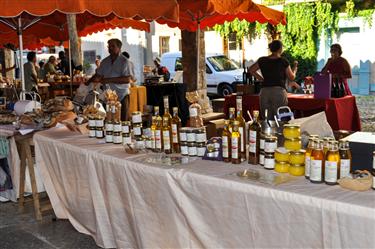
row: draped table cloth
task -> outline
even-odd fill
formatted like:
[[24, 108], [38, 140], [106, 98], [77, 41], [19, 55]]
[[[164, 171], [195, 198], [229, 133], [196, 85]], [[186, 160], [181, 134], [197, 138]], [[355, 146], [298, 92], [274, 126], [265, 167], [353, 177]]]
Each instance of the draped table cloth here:
[[[361, 126], [359, 112], [356, 104], [356, 100], [354, 96], [346, 96], [341, 98], [321, 99], [315, 99], [312, 95], [288, 94], [288, 105], [295, 113], [297, 118], [301, 116], [309, 116], [325, 110], [328, 123], [329, 123], [333, 130], [361, 131]], [[259, 95], [245, 95], [243, 98], [243, 110], [245, 114], [248, 110], [252, 113], [253, 110], [260, 110]], [[236, 95], [225, 96], [224, 111], [228, 117], [228, 108], [236, 106]], [[248, 115], [244, 115], [245, 119], [248, 120]]]
[[242, 179], [236, 176], [235, 172], [250, 168], [268, 176], [276, 173], [245, 163], [238, 165], [226, 164], [222, 162], [207, 161], [197, 158], [185, 164], [174, 166], [144, 162], [146, 158], [151, 158], [157, 154], [127, 154], [122, 146], [104, 143], [103, 139], [95, 139], [73, 133], [64, 128], [57, 128], [40, 132], [34, 135], [37, 163], [40, 168], [46, 189], [57, 217], [61, 219], [68, 219], [79, 232], [91, 235], [99, 246], [110, 248], [250, 248], [271, 248], [278, 247], [301, 248], [375, 248], [375, 191], [353, 192], [343, 189], [338, 186], [328, 186], [324, 184], [312, 184], [303, 177], [298, 177], [286, 183], [277, 185]]

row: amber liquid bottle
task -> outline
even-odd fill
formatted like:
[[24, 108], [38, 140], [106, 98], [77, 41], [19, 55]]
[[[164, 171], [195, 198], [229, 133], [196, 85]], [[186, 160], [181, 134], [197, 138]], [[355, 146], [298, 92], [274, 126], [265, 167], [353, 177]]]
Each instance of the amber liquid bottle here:
[[156, 123], [155, 134], [155, 152], [162, 152], [163, 148], [163, 141], [162, 134], [163, 122], [162, 118], [159, 114], [159, 107], [155, 105], [154, 110]]
[[226, 162], [231, 162], [231, 134], [229, 130], [229, 120], [225, 120], [224, 123], [224, 128], [222, 134], [222, 151], [223, 161]]
[[253, 165], [259, 164], [259, 160], [260, 148], [259, 149], [260, 143], [260, 138], [261, 126], [258, 120], [259, 115], [259, 111], [253, 111], [253, 122], [250, 126], [249, 129], [249, 152], [248, 163], [251, 164], [255, 164]]
[[240, 164], [241, 162], [241, 136], [239, 130], [239, 123], [238, 121], [234, 121], [233, 124], [233, 131], [231, 134], [231, 160], [232, 164]]
[[174, 107], [173, 109], [172, 128], [172, 136], [173, 152], [176, 153], [180, 153], [180, 146], [179, 133], [181, 126], [181, 120], [178, 115], [178, 107]]
[[169, 121], [168, 117], [163, 116], [163, 127], [162, 131], [163, 143], [164, 152], [167, 154], [171, 154], [172, 152], [172, 141], [171, 132], [171, 128], [169, 124], [170, 119]]
[[314, 143], [315, 145], [311, 153], [310, 174], [310, 182], [315, 183], [322, 183], [324, 179], [324, 160], [325, 162], [323, 147], [323, 142], [322, 140], [318, 140]]
[[168, 96], [164, 96], [163, 98], [164, 104], [164, 110], [163, 121], [164, 119], [164, 118], [168, 118], [168, 123], [171, 128], [172, 121], [172, 117], [169, 111], [169, 100]]
[[155, 135], [156, 127], [156, 116], [152, 116], [152, 121], [150, 129], [151, 127], [151, 149], [155, 151], [156, 145]]
[[340, 164], [339, 179], [345, 177], [349, 176], [352, 170], [352, 157], [351, 152], [349, 147], [349, 143], [348, 141], [340, 140], [339, 149], [340, 160]]
[[236, 119], [239, 123], [239, 130], [241, 137], [241, 160], [244, 161], [246, 160], [246, 137], [246, 125], [244, 117], [243, 119], [242, 104], [242, 96], [237, 96], [236, 99], [237, 116]]
[[233, 124], [235, 120], [235, 108], [231, 108], [233, 107], [229, 108], [229, 128], [228, 128], [230, 132], [232, 132], [233, 126], [235, 124]]
[[308, 146], [305, 153], [305, 178], [308, 179], [309, 179], [310, 175], [310, 170], [311, 158], [311, 154], [314, 147], [314, 143], [316, 140], [315, 138], [309, 137], [309, 141]]
[[339, 163], [340, 159], [338, 148], [338, 142], [336, 141], [330, 141], [329, 144], [328, 151], [325, 158], [324, 171], [324, 175], [325, 183], [328, 185], [333, 185], [337, 184], [337, 180], [339, 179], [340, 165]]

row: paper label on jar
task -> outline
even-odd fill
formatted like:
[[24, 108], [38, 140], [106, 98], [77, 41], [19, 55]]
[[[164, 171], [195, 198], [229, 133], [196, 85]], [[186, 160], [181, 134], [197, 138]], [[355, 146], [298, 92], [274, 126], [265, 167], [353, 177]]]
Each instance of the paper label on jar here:
[[104, 120], [100, 119], [99, 120], [95, 120], [97, 121], [95, 122], [97, 127], [103, 127], [104, 125]]
[[259, 163], [260, 165], [264, 165], [265, 155], [261, 153], [259, 156]]
[[257, 131], [254, 131], [250, 130], [249, 135], [249, 150], [251, 153], [255, 153], [257, 152], [256, 147], [257, 135]]
[[206, 133], [197, 133], [196, 136], [196, 142], [200, 143], [205, 142], [206, 142], [207, 138], [206, 137]]
[[265, 142], [264, 147], [265, 152], [270, 153], [274, 152], [277, 147], [277, 143], [275, 142]]
[[89, 122], [89, 127], [96, 127], [96, 120], [92, 119], [90, 119]]
[[107, 143], [112, 143], [113, 141], [113, 136], [111, 135], [107, 135], [106, 134], [105, 139]]
[[106, 131], [113, 131], [113, 124], [111, 123], [106, 123], [105, 126]]
[[130, 131], [129, 130], [129, 126], [125, 125], [127, 126], [122, 126], [122, 132], [125, 133], [129, 133]]
[[273, 158], [264, 158], [264, 168], [269, 169], [274, 169], [275, 163], [275, 159]]
[[135, 136], [143, 135], [142, 134], [142, 132], [141, 127], [133, 127], [133, 131]]
[[244, 131], [243, 127], [239, 127], [239, 131], [241, 138], [241, 152], [245, 152], [245, 140]]
[[227, 136], [223, 136], [222, 139], [222, 145], [223, 157], [225, 158], [229, 158], [229, 150], [228, 146], [229, 146], [228, 142], [228, 138]]
[[161, 149], [162, 147], [162, 143], [161, 130], [155, 130], [155, 145], [156, 149]]
[[170, 142], [170, 132], [168, 131], [163, 131], [163, 138], [164, 150], [168, 150], [171, 149]]
[[180, 142], [186, 142], [187, 140], [187, 136], [186, 132], [180, 132], [179, 136], [180, 134]]
[[260, 150], [264, 150], [265, 143], [265, 139], [262, 139], [261, 137], [260, 142]]
[[194, 146], [190, 147], [188, 147], [188, 155], [191, 156], [196, 156], [197, 154], [197, 148]]
[[135, 114], [137, 115], [133, 115], [132, 118], [132, 122], [135, 123], [142, 123], [142, 115], [140, 114]]
[[196, 140], [196, 138], [195, 133], [190, 132], [192, 133], [187, 133], [187, 141], [190, 142], [195, 142]]
[[131, 144], [131, 137], [129, 136], [130, 137], [125, 137], [121, 138], [123, 139], [123, 145], [130, 144]]
[[198, 115], [198, 109], [194, 107], [190, 107], [192, 108], [189, 108], [189, 111], [190, 117], [197, 117]]
[[197, 150], [197, 156], [202, 157], [204, 156], [205, 152], [205, 147], [198, 147]]
[[172, 135], [173, 143], [178, 143], [178, 128], [177, 124], [172, 124]]
[[113, 131], [116, 132], [121, 132], [122, 131], [122, 127], [121, 124], [117, 124], [113, 126]]
[[181, 148], [181, 154], [184, 155], [188, 155], [188, 146], [183, 146], [179, 147]]
[[96, 137], [96, 130], [89, 130], [89, 137]]
[[305, 156], [305, 176], [308, 177], [310, 176], [310, 171], [311, 157], [309, 156]]
[[231, 140], [231, 155], [233, 159], [238, 159], [239, 157], [239, 139], [236, 137], [232, 137]]
[[120, 136], [113, 136], [113, 143], [117, 144], [121, 144], [122, 142], [122, 137]]
[[98, 138], [102, 138], [104, 135], [102, 130], [96, 130], [96, 137]]
[[322, 160], [311, 160], [310, 167], [310, 180], [317, 181], [322, 181]]
[[340, 178], [346, 177], [350, 175], [350, 171], [351, 161], [350, 159], [341, 159], [340, 162]]
[[241, 111], [242, 109], [242, 99], [240, 98], [236, 98], [236, 109], [237, 111]]
[[337, 175], [337, 171], [338, 167], [337, 162], [327, 161], [325, 161], [325, 181], [331, 183], [336, 183], [337, 181], [338, 176]]

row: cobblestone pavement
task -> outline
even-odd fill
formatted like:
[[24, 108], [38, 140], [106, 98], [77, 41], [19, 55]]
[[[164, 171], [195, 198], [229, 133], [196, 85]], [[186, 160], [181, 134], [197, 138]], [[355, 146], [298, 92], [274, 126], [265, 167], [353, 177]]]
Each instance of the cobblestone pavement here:
[[360, 116], [362, 127], [362, 131], [368, 131], [375, 132], [375, 96], [356, 96], [356, 101]]

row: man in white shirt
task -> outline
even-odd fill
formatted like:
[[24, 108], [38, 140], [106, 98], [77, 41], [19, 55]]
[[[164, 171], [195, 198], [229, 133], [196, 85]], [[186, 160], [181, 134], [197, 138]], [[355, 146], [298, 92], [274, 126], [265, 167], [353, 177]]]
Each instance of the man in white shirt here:
[[36, 91], [37, 89], [37, 85], [38, 81], [37, 74], [35, 66], [36, 60], [36, 53], [34, 52], [28, 52], [27, 57], [28, 62], [24, 64], [25, 90], [29, 92], [32, 91]]
[[116, 92], [122, 105], [121, 116], [121, 120], [129, 120], [129, 102], [130, 86], [129, 84], [134, 76], [133, 70], [127, 58], [126, 58], [121, 54], [121, 50], [122, 42], [118, 39], [110, 39], [108, 42], [108, 50], [110, 55], [102, 60], [99, 67], [97, 68], [96, 73], [93, 77], [88, 80], [86, 84], [88, 84], [92, 82], [97, 83], [108, 84], [109, 88]]

